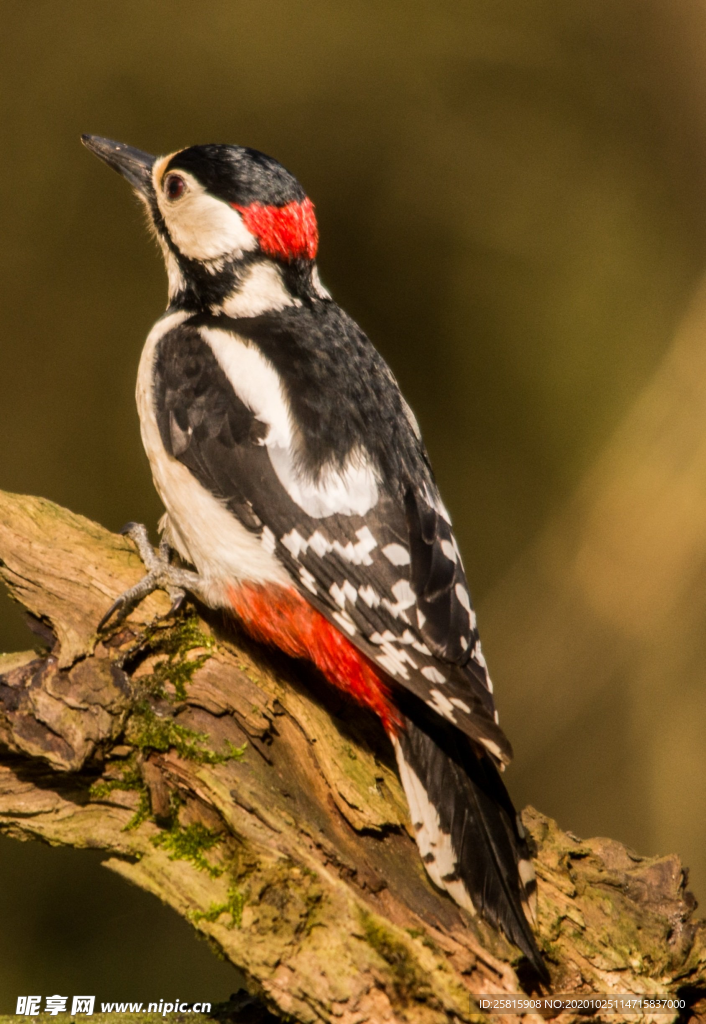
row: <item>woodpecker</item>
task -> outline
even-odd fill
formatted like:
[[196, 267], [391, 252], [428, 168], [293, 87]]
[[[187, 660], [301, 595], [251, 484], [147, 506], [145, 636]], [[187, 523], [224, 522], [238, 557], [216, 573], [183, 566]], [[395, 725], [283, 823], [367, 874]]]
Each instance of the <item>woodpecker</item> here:
[[[196, 145], [160, 158], [97, 136], [81, 137], [87, 148], [125, 177], [147, 209], [149, 223], [165, 258], [169, 287], [169, 306], [148, 335], [139, 366], [136, 394], [143, 442], [165, 511], [157, 554], [142, 525], [128, 528], [149, 571], [142, 581], [117, 599], [100, 626], [159, 586], [169, 592], [176, 608], [188, 590], [210, 607], [230, 610], [251, 637], [314, 663], [329, 683], [378, 716], [393, 745], [419, 851], [432, 882], [471, 914], [480, 913], [517, 945], [544, 982], [549, 977], [534, 938], [536, 884], [524, 832], [498, 771], [511, 759], [511, 748], [500, 726], [459, 549], [414, 416], [389, 368], [358, 325], [335, 303], [321, 282], [316, 264], [318, 232], [314, 206], [297, 180], [279, 162], [253, 149], [232, 145]], [[171, 562], [173, 550], [192, 570]]]

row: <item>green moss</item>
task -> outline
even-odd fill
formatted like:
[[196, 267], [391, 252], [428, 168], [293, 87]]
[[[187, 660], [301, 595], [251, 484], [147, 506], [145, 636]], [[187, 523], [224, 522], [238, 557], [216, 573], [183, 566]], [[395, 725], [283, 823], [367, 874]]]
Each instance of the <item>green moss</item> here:
[[411, 938], [420, 940], [423, 945], [438, 954], [442, 952], [437, 945], [428, 935], [423, 929], [408, 928], [405, 929]]
[[366, 939], [369, 944], [390, 967], [394, 989], [400, 999], [406, 1001], [410, 999], [424, 1000], [428, 998], [431, 992], [428, 980], [408, 947], [391, 930], [383, 920], [363, 910], [361, 917]]
[[[139, 648], [138, 656], [164, 655], [151, 673], [139, 680], [144, 696], [133, 708], [125, 729], [125, 741], [138, 750], [164, 752], [173, 749], [183, 758], [201, 764], [217, 765], [241, 758], [247, 746], [237, 747], [229, 741], [223, 754], [208, 749], [209, 736], [177, 724], [170, 716], [160, 717], [154, 711], [148, 695], [169, 699], [166, 689], [167, 682], [174, 687], [176, 701], [183, 701], [187, 696], [187, 686], [194, 674], [210, 657], [216, 641], [201, 630], [198, 617], [191, 613], [168, 626], [156, 625], [148, 629]], [[150, 816], [149, 794], [134, 755], [121, 768], [121, 778], [96, 783], [91, 790], [92, 799], [104, 799], [112, 790], [135, 790], [141, 795], [138, 810], [126, 827], [135, 828]], [[189, 652], [202, 648], [204, 653], [189, 659]]]
[[[142, 653], [154, 655], [166, 655], [163, 661], [158, 662], [153, 672], [142, 681], [149, 691], [158, 696], [165, 696], [165, 684], [169, 681], [174, 687], [176, 701], [184, 701], [187, 696], [187, 687], [194, 674], [210, 658], [215, 642], [214, 638], [206, 634], [200, 629], [198, 616], [194, 614], [179, 619], [167, 628], [157, 625], [148, 630], [141, 648]], [[194, 649], [205, 649], [203, 654], [190, 659], [186, 656]]]
[[243, 910], [246, 902], [245, 896], [238, 890], [233, 882], [229, 887], [226, 901], [219, 904], [212, 904], [208, 911], [202, 912], [192, 912], [189, 916], [193, 922], [205, 921], [214, 922], [225, 912], [230, 915], [231, 923], [226, 926], [230, 929], [241, 926]]
[[150, 803], [149, 794], [134, 756], [133, 756], [120, 766], [121, 776], [117, 779], [96, 782], [91, 787], [89, 793], [91, 799], [98, 800], [104, 799], [115, 790], [139, 792], [139, 800], [138, 809], [125, 827], [124, 831], [135, 829], [144, 821], [150, 817]]
[[221, 877], [224, 869], [212, 865], [206, 858], [205, 854], [222, 841], [222, 837], [216, 832], [199, 823], [195, 823], [184, 827], [177, 824], [170, 829], [162, 832], [151, 840], [154, 846], [167, 850], [170, 860], [187, 860], [194, 864], [198, 869], [206, 872], [213, 878]]
[[247, 746], [237, 747], [228, 740], [225, 752], [220, 754], [208, 749], [206, 745], [209, 738], [206, 734], [194, 731], [178, 724], [171, 718], [157, 716], [147, 701], [143, 701], [136, 708], [129, 719], [125, 734], [127, 742], [140, 749], [165, 752], [173, 748], [182, 758], [202, 764], [221, 764], [242, 758]]

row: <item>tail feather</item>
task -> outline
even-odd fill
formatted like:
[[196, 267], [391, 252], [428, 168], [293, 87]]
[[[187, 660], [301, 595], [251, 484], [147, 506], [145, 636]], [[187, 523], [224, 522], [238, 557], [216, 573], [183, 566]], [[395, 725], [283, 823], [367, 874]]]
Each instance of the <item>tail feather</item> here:
[[497, 927], [525, 954], [543, 980], [549, 978], [529, 922], [536, 920], [535, 907], [536, 882], [522, 827], [496, 767], [489, 754], [442, 720], [433, 721], [421, 710], [407, 708], [403, 728], [393, 739], [402, 783], [407, 797], [419, 850], [432, 881], [450, 894], [458, 904], [473, 913], [478, 912]]

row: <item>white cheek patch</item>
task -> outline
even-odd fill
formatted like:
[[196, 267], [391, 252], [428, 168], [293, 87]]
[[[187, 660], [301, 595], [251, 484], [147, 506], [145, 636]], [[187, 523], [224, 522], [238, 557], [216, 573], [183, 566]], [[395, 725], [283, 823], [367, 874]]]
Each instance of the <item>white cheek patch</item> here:
[[208, 194], [192, 175], [178, 169], [174, 171], [184, 180], [187, 187], [182, 197], [170, 201], [163, 192], [160, 181], [164, 161], [157, 161], [153, 173], [154, 185], [157, 202], [171, 240], [183, 255], [191, 259], [211, 261], [227, 256], [238, 256], [257, 247], [257, 239], [244, 225], [241, 215], [227, 203]]

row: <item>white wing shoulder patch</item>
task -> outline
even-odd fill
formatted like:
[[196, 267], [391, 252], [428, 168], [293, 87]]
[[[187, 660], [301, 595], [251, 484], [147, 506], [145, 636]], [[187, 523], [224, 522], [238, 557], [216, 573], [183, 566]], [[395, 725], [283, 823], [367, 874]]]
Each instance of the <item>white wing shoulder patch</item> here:
[[362, 451], [353, 452], [342, 469], [327, 467], [318, 480], [312, 480], [302, 469], [297, 449], [290, 408], [283, 385], [275, 368], [257, 348], [224, 330], [204, 328], [203, 333], [237, 396], [256, 417], [269, 428], [262, 442], [266, 446], [275, 473], [290, 497], [306, 514], [316, 519], [338, 514], [363, 516], [377, 503], [378, 487], [375, 472]]

